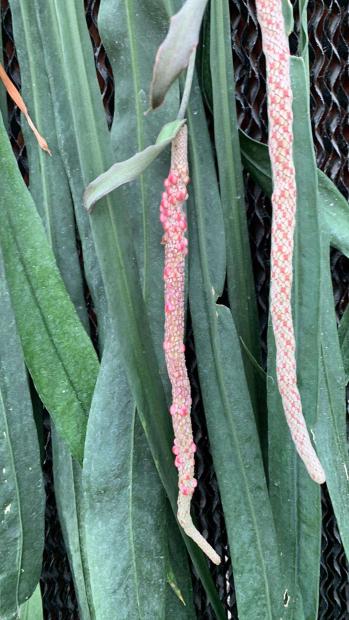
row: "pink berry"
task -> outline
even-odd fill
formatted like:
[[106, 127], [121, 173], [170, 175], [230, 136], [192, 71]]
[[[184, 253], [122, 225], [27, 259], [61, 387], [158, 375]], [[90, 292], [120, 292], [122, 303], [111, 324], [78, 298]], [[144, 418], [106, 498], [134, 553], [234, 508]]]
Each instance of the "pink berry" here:
[[167, 177], [164, 181], [164, 186], [166, 189], [170, 187], [170, 182], [168, 178]]
[[186, 191], [182, 190], [178, 190], [176, 195], [177, 199], [179, 202], [183, 202], [186, 198], [187, 194]]
[[173, 444], [172, 450], [173, 454], [177, 455], [179, 454], [179, 450], [178, 446], [174, 445]]
[[174, 465], [178, 468], [182, 465], [182, 459], [178, 454], [175, 459]]
[[196, 452], [197, 448], [195, 443], [193, 442], [191, 445], [191, 450], [194, 454]]
[[170, 412], [171, 416], [175, 415], [176, 413], [176, 407], [173, 403], [170, 408]]
[[171, 174], [170, 172], [168, 179], [171, 184], [175, 186], [178, 181], [178, 177], [177, 173], [173, 172]]

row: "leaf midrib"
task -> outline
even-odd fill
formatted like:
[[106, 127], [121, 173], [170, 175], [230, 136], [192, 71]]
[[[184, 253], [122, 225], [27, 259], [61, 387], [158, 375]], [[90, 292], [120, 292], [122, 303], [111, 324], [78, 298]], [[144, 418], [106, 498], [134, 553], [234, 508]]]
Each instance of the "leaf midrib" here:
[[[215, 311], [212, 306], [212, 302], [206, 298], [208, 309], [209, 325], [211, 345], [214, 357], [216, 373], [224, 407], [226, 420], [230, 428], [235, 446], [240, 466], [253, 525], [262, 569], [262, 573], [265, 586], [267, 608], [270, 619], [272, 620], [272, 607], [268, 580], [255, 513], [252, 507], [252, 501], [240, 451], [239, 443], [236, 436], [235, 431], [231, 423], [230, 416], [226, 414], [229, 411], [228, 400], [225, 390], [223, 374], [218, 361], [219, 357], [218, 347], [216, 343], [218, 338], [215, 315]], [[200, 232], [198, 235], [200, 260], [205, 290], [210, 292], [211, 286], [207, 262], [207, 254], [204, 245], [204, 237], [202, 219], [202, 209], [198, 208], [196, 211], [198, 229]], [[193, 145], [192, 152], [194, 164], [194, 168], [198, 169], [197, 154], [197, 149], [194, 147], [195, 143], [195, 134], [191, 131], [191, 140]], [[201, 185], [195, 184], [196, 202], [202, 204], [201, 195]], [[188, 116], [192, 116], [190, 110]]]

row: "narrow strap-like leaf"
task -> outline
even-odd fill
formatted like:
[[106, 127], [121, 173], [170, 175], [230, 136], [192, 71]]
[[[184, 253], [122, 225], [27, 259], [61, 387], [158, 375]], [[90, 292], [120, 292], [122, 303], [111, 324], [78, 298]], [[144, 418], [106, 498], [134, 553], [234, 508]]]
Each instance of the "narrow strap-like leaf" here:
[[19, 605], [31, 596], [40, 577], [44, 542], [44, 508], [45, 500], [38, 442], [23, 357], [5, 274], [2, 256], [0, 255], [0, 435], [0, 547], [1, 551], [0, 574], [0, 617], [5, 620], [11, 620], [17, 617]]
[[[221, 201], [224, 218], [226, 237], [227, 269], [227, 282], [230, 306], [238, 334], [253, 357], [260, 362], [259, 337], [259, 329], [247, 226], [245, 195], [238, 132], [238, 125], [235, 104], [235, 95], [229, 12], [229, 3], [225, 0], [215, 0], [211, 3], [210, 20], [211, 27], [210, 38], [210, 55], [215, 143], [217, 158]], [[266, 384], [261, 380], [244, 349], [242, 351], [252, 402], [259, 421], [259, 426], [262, 430], [266, 404], [263, 394]]]
[[[199, 92], [197, 85], [192, 96], [188, 114], [190, 145], [190, 165], [193, 199], [189, 201], [188, 210], [189, 217], [190, 259], [189, 287], [190, 305], [200, 380], [204, 402], [210, 444], [223, 505], [230, 549], [235, 570], [234, 575], [239, 615], [242, 620], [249, 620], [252, 616], [271, 619], [282, 615], [284, 583], [280, 575], [278, 549], [255, 421], [246, 383], [239, 342], [229, 309], [216, 303], [222, 292], [225, 273], [225, 249], [224, 226], [211, 148]], [[246, 566], [254, 566], [252, 581]]]
[[[283, 410], [275, 379], [275, 346], [270, 325], [268, 356], [268, 394], [269, 464], [270, 492], [280, 546], [288, 580], [289, 603], [285, 615], [295, 619], [302, 616], [301, 607], [306, 618], [316, 616], [318, 603], [321, 523], [320, 491], [310, 479], [296, 452], [284, 419]], [[320, 286], [320, 233], [317, 202], [317, 177], [309, 116], [309, 105], [306, 97], [304, 64], [301, 59], [292, 58], [291, 69], [293, 94], [294, 134], [293, 156], [296, 172], [297, 196], [297, 208], [293, 265], [294, 275], [292, 309], [296, 340], [297, 374], [304, 416], [310, 431], [314, 428], [318, 413], [320, 370], [320, 343], [321, 321]], [[310, 286], [312, 290], [312, 296], [307, 295]]]
[[66, 441], [74, 457], [82, 462], [85, 433], [88, 413], [99, 365], [96, 354], [67, 294], [45, 234], [31, 197], [22, 179], [3, 125], [1, 121], [0, 132], [0, 155], [2, 163], [2, 173], [0, 177], [0, 192], [1, 214], [0, 241], [11, 298], [25, 357], [25, 361], [40, 397], [54, 420], [57, 430]]
[[[170, 430], [166, 412], [167, 404], [158, 368], [158, 361], [154, 350], [136, 262], [136, 257], [130, 230], [128, 211], [112, 197], [107, 199], [92, 212], [91, 219], [94, 237], [108, 297], [111, 321], [119, 336], [121, 351], [128, 379], [155, 462], [174, 510], [176, 499], [176, 483], [170, 448]], [[61, 142], [60, 147], [72, 189], [77, 168], [86, 185], [111, 165], [115, 159], [111, 146], [94, 67], [86, 25], [80, 2], [74, 2], [64, 5], [50, 2], [41, 7], [40, 17], [41, 31], [47, 53], [45, 60], [51, 79], [51, 88], [54, 93], [56, 123]], [[203, 581], [218, 618], [224, 618], [224, 612], [201, 554], [186, 540], [187, 545], [197, 570]], [[62, 64], [59, 55], [47, 54], [52, 42], [64, 35], [64, 45], [59, 43], [58, 48], [70, 61]], [[65, 97], [65, 115], [60, 114], [63, 94], [68, 92], [61, 84], [69, 85], [69, 98]], [[89, 153], [89, 162], [79, 155], [83, 153]], [[76, 195], [78, 201], [83, 197], [79, 190]], [[73, 68], [78, 65], [81, 70], [76, 73]], [[80, 37], [72, 36], [71, 32], [78, 32]], [[62, 26], [65, 22], [66, 27], [58, 27], [56, 19]]]

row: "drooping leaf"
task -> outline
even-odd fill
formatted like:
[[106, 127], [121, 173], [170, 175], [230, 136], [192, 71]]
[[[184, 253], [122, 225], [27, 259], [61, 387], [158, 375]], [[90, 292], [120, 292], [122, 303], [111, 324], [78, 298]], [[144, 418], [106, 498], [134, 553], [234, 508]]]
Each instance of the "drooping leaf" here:
[[[176, 511], [177, 482], [170, 449], [171, 443], [170, 417], [166, 414], [167, 404], [160, 376], [158, 362], [154, 351], [148, 319], [140, 282], [128, 213], [117, 201], [114, 196], [110, 196], [96, 209], [92, 211], [91, 220], [98, 256], [107, 290], [112, 327], [117, 331], [128, 381], [133, 394], [156, 466], [171, 502], [172, 510]], [[57, 132], [60, 137], [60, 148], [72, 188], [77, 169], [81, 178], [85, 180], [85, 186], [111, 165], [115, 159], [110, 142], [95, 71], [85, 19], [81, 9], [81, 3], [76, 1], [65, 5], [48, 3], [41, 7], [40, 15], [41, 29], [51, 87], [54, 96]], [[186, 544], [218, 618], [225, 618], [224, 612], [203, 557], [192, 542], [185, 538]], [[55, 54], [49, 53], [57, 39], [59, 43]], [[78, 72], [72, 70], [76, 63], [82, 69]], [[60, 53], [68, 61], [62, 64]], [[82, 157], [82, 153], [88, 153], [88, 158]], [[72, 36], [71, 32], [77, 32], [79, 36]], [[59, 113], [64, 105], [64, 115]]]
[[[270, 323], [268, 349], [268, 403], [269, 469], [270, 493], [284, 567], [288, 582], [289, 603], [285, 613], [286, 618], [315, 618], [317, 614], [319, 583], [321, 519], [320, 489], [310, 478], [296, 452], [285, 417], [276, 381], [275, 360], [275, 344]], [[309, 105], [306, 93], [306, 80], [304, 63], [301, 59], [291, 58], [294, 121], [293, 128], [294, 136], [293, 155], [296, 172], [297, 196], [296, 226], [294, 239], [292, 311], [296, 342], [298, 387], [300, 391], [303, 412], [309, 431], [313, 429], [317, 418], [319, 402], [321, 312], [320, 232], [317, 199], [317, 172], [311, 133]], [[307, 294], [311, 286], [312, 295]]]
[[41, 399], [54, 421], [58, 431], [68, 444], [71, 452], [77, 460], [82, 460], [85, 434], [88, 412], [99, 366], [95, 352], [68, 296], [31, 197], [21, 177], [4, 127], [1, 120], [0, 131], [0, 154], [2, 173], [0, 177], [1, 211], [0, 241], [11, 298], [24, 353], [25, 361]]
[[[22, 93], [30, 111], [35, 109], [35, 118], [39, 131], [44, 131], [52, 150], [52, 157], [47, 157], [37, 146], [36, 140], [24, 122], [23, 130], [29, 163], [30, 191], [42, 220], [65, 285], [78, 314], [87, 332], [89, 323], [84, 298], [83, 283], [76, 243], [76, 236], [74, 210], [69, 184], [58, 147], [54, 114], [48, 76], [46, 70], [35, 6], [34, 2], [11, 0], [11, 10], [13, 29], [21, 72], [26, 77], [22, 84]], [[81, 468], [71, 457], [67, 446], [53, 427], [51, 432], [56, 503], [74, 582], [81, 620], [90, 620], [91, 601], [88, 570], [84, 548], [84, 531], [81, 480]], [[90, 263], [85, 260], [85, 274]], [[42, 417], [42, 411], [38, 414]]]
[[[165, 528], [164, 493], [140, 424], [124, 370], [117, 342], [114, 338], [107, 342], [91, 408], [86, 443], [83, 479], [86, 507], [86, 540], [91, 576], [91, 581], [96, 620], [112, 617], [117, 608], [119, 620], [131, 618], [165, 618], [166, 571], [164, 549]], [[103, 411], [103, 424], [99, 423]]]
[[246, 352], [246, 348], [255, 360], [260, 363], [259, 336], [259, 329], [247, 226], [244, 183], [243, 181], [235, 100], [234, 78], [232, 58], [229, 7], [227, 0], [222, 0], [211, 4], [210, 19], [211, 26], [210, 37], [210, 54], [215, 144], [217, 159], [221, 202], [223, 210], [226, 238], [227, 270], [227, 281], [230, 306], [238, 335], [244, 344], [241, 345], [250, 393], [260, 428], [266, 427], [262, 420], [266, 404], [262, 394], [265, 390], [265, 382], [260, 380], [260, 376], [251, 362], [251, 358]]
[[134, 180], [143, 173], [154, 160], [172, 141], [185, 121], [176, 120], [169, 123], [163, 127], [157, 139], [155, 144], [136, 154], [128, 160], [114, 164], [107, 171], [103, 173], [87, 186], [84, 196], [84, 204], [86, 209], [90, 211], [94, 204], [99, 200], [122, 185]]
[[319, 457], [326, 471], [326, 481], [344, 549], [347, 558], [349, 558], [349, 470], [348, 447], [346, 424], [346, 401], [345, 387], [346, 383], [338, 337], [329, 261], [329, 248], [327, 244], [327, 249], [323, 253], [323, 274], [322, 278], [323, 298], [322, 347], [321, 356], [322, 370], [320, 386], [320, 397], [319, 416], [314, 428], [314, 439]]
[[186, 0], [182, 8], [171, 18], [169, 30], [166, 37], [158, 50], [155, 61], [152, 81], [150, 89], [150, 104], [152, 109], [159, 107], [163, 102], [167, 92], [174, 81], [188, 65], [191, 54], [198, 44], [200, 28], [204, 12], [207, 4], [207, 0]]
[[0, 547], [1, 551], [0, 574], [0, 615], [3, 620], [11, 620], [17, 617], [19, 605], [27, 600], [32, 594], [40, 577], [44, 542], [44, 510], [45, 500], [38, 442], [23, 357], [5, 275], [2, 256], [0, 256], [0, 438]]
[[86, 546], [85, 514], [82, 484], [82, 471], [80, 465], [70, 457], [69, 452], [63, 441], [57, 436], [57, 432], [52, 428], [52, 446], [54, 486], [58, 514], [66, 547], [78, 603], [80, 620], [94, 620], [95, 616], [94, 605], [91, 590], [90, 572], [88, 562]]
[[[87, 165], [82, 169], [78, 164], [73, 167], [69, 165], [73, 157], [75, 162], [79, 162], [79, 154], [76, 150], [76, 141], [71, 139], [73, 120], [67, 110], [66, 103], [71, 86], [66, 68], [71, 62], [71, 47], [78, 53], [77, 67], [82, 62], [79, 55], [80, 46], [76, 44], [81, 35], [74, 25], [74, 21], [70, 16], [77, 10], [84, 16], [81, 0], [74, 0], [61, 6], [54, 0], [43, 3], [39, 0], [22, 0], [19, 5], [25, 5], [27, 14], [35, 9], [36, 20], [39, 30], [39, 35], [33, 33], [30, 40], [33, 46], [38, 35], [41, 40], [41, 56], [43, 57], [55, 111], [56, 138], [70, 188], [74, 206], [75, 216], [84, 258], [84, 273], [95, 311], [99, 318], [98, 327], [99, 343], [103, 342], [107, 330], [108, 318], [106, 297], [102, 280], [101, 271], [96, 254], [88, 215], [83, 206], [83, 194], [88, 183], [105, 170], [113, 161], [104, 166], [97, 153], [93, 156], [99, 161], [98, 169], [94, 171]], [[86, 77], [83, 72], [71, 71], [76, 89], [80, 89], [80, 94], [85, 92]], [[81, 130], [90, 136], [88, 129], [91, 115], [91, 105], [85, 100], [85, 107], [88, 112], [86, 123]], [[105, 130], [105, 115], [101, 115], [97, 124], [101, 135]], [[87, 142], [85, 153], [94, 153], [96, 146], [94, 141]], [[61, 28], [69, 45], [62, 47]], [[91, 44], [88, 40], [88, 50], [91, 55]], [[61, 13], [64, 8], [64, 19]]]
[[[190, 145], [190, 174], [192, 179], [191, 198], [188, 205], [190, 248], [189, 297], [197, 359], [211, 449], [221, 495], [233, 565], [239, 617], [243, 620], [253, 617], [267, 618], [282, 617], [284, 584], [280, 574], [278, 549], [256, 426], [246, 383], [239, 342], [230, 310], [216, 303], [222, 292], [225, 275], [225, 242], [223, 218], [210, 143], [199, 92], [196, 86], [192, 96], [188, 114]], [[254, 567], [252, 575], [249, 569], [250, 565]]]
[[39, 583], [31, 596], [28, 601], [21, 605], [19, 613], [19, 620], [43, 620], [43, 611], [41, 593], [40, 586]]
[[[162, 0], [152, 0], [152, 4], [128, 4], [107, 0], [103, 0], [100, 7], [98, 25], [102, 40], [112, 67], [113, 74], [118, 76], [118, 87], [115, 93], [115, 113], [111, 129], [111, 136], [114, 158], [120, 160], [129, 158], [134, 152], [141, 151], [145, 145], [153, 143], [161, 126], [176, 115], [179, 105], [179, 88], [173, 87], [168, 95], [166, 105], [154, 115], [143, 116], [148, 103], [144, 95], [148, 90], [157, 42], [168, 22], [167, 8], [169, 3]], [[153, 163], [140, 177], [117, 192], [118, 205], [129, 214], [136, 256], [153, 340], [168, 404], [170, 397], [170, 387], [166, 369], [162, 344], [164, 326], [163, 321], [164, 305], [162, 279], [164, 251], [160, 242], [163, 232], [158, 217], [159, 198], [163, 190], [163, 179], [168, 175], [169, 161], [169, 149], [165, 149]], [[186, 602], [185, 609], [170, 587], [165, 588], [166, 603], [165, 618], [188, 618], [193, 614], [191, 582], [186, 554], [178, 527], [167, 501], [163, 498], [162, 511], [166, 513], [166, 523], [160, 522], [165, 532], [158, 528], [157, 537], [162, 540], [165, 553], [171, 565], [175, 578]], [[135, 481], [139, 476], [136, 466], [142, 467], [142, 451], [147, 461], [148, 455], [146, 443], [138, 442], [138, 456], [131, 465]], [[134, 416], [130, 421], [137, 425], [137, 420]], [[150, 527], [151, 520], [149, 515], [147, 519]], [[152, 596], [150, 587], [148, 596]], [[128, 458], [134, 459], [131, 453]]]
[[[319, 410], [318, 420], [314, 428], [317, 449], [321, 460], [325, 466], [327, 474], [327, 483], [335, 512], [338, 520], [340, 532], [347, 555], [349, 554], [349, 539], [347, 525], [349, 518], [348, 483], [346, 458], [347, 452], [347, 443], [343, 428], [345, 424], [345, 384], [339, 347], [329, 263], [329, 251], [330, 245], [349, 256], [349, 208], [348, 203], [329, 178], [318, 169], [318, 205], [322, 238], [321, 245], [322, 259], [322, 281], [321, 286], [323, 301], [321, 339], [321, 354]], [[267, 194], [271, 195], [270, 163], [266, 146], [255, 141], [240, 132], [240, 141], [244, 165]], [[344, 344], [345, 321], [339, 332], [342, 348], [342, 353], [345, 364], [346, 356]]]
[[36, 110], [34, 119], [40, 132], [44, 129], [52, 151], [52, 157], [49, 157], [38, 148], [36, 140], [25, 122], [21, 124], [28, 156], [30, 175], [30, 192], [42, 220], [64, 282], [73, 303], [84, 325], [88, 328], [88, 319], [84, 301], [83, 283], [76, 242], [74, 211], [68, 180], [58, 148], [54, 114], [48, 76], [47, 76], [38, 24], [34, 3], [28, 0], [10, 0], [13, 29], [21, 72], [25, 77], [22, 84], [21, 91], [30, 109]]
[[[348, 445], [346, 427], [346, 403], [345, 390], [346, 380], [338, 335], [330, 267], [330, 244], [348, 256], [349, 236], [346, 221], [348, 210], [348, 205], [338, 190], [334, 191], [333, 186], [324, 174], [319, 174], [319, 209], [322, 220], [322, 241], [321, 245], [322, 277], [321, 283], [323, 308], [322, 309], [321, 354], [322, 370], [320, 386], [320, 406], [318, 419], [314, 429], [314, 438], [320, 459], [325, 468], [327, 485], [346, 555], [349, 559], [349, 470]], [[325, 217], [330, 213], [331, 217]], [[337, 218], [333, 215], [337, 212]]]

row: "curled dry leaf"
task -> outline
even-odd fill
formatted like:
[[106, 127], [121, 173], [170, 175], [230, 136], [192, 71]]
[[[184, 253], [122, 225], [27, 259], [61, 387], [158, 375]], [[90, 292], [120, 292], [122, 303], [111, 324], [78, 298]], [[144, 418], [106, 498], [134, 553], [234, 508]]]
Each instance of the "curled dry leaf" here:
[[25, 116], [29, 126], [33, 132], [39, 145], [41, 149], [45, 151], [50, 155], [52, 154], [45, 139], [41, 135], [35, 126], [28, 112], [28, 110], [24, 101], [18, 90], [6, 73], [4, 68], [0, 63], [0, 78], [4, 85], [9, 95], [24, 115]]
[[166, 37], [158, 50], [155, 61], [150, 92], [150, 108], [154, 109], [160, 106], [163, 102], [169, 88], [182, 71], [188, 66], [189, 61], [192, 51], [197, 47], [202, 19], [207, 4], [207, 0], [187, 0], [179, 12], [172, 17], [170, 22], [170, 26]]

